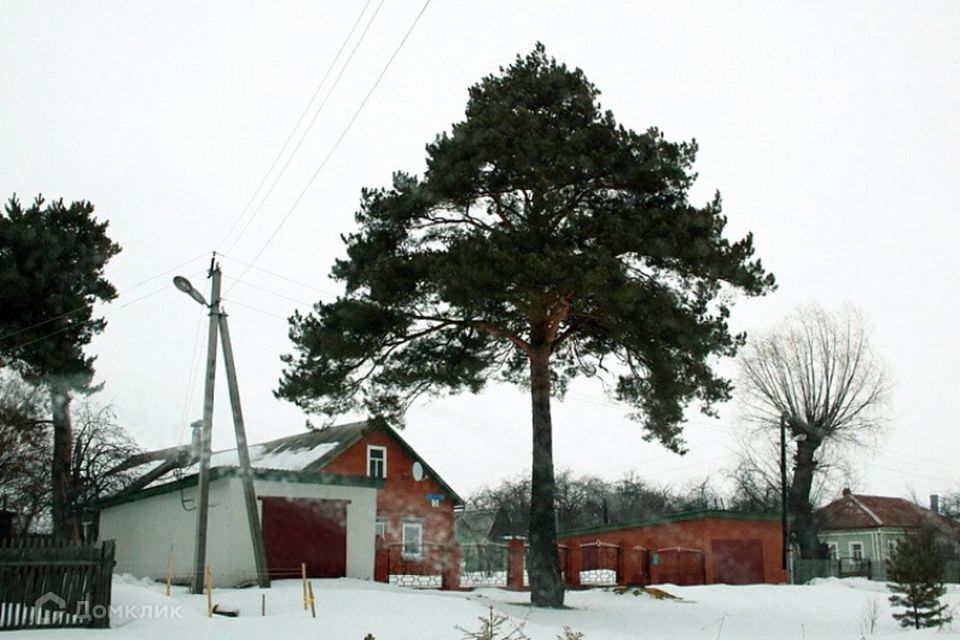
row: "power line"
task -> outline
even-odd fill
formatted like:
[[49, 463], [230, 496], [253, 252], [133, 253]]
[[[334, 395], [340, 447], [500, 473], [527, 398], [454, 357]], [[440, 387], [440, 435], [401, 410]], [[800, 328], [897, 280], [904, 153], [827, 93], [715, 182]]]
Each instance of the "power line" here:
[[[343, 130], [325, 157], [299, 194], [285, 215], [260, 249], [251, 260], [251, 265], [255, 264], [269, 246], [292, 215], [304, 196], [323, 169], [351, 128], [397, 56], [432, 0], [427, 0], [411, 24], [372, 85]], [[242, 280], [253, 266], [248, 266], [241, 274], [237, 280]]]
[[[226, 254], [218, 254], [218, 256], [232, 260], [251, 269], [286, 281], [318, 292], [333, 296], [338, 295], [332, 292], [282, 274], [255, 265], [249, 262], [244, 261]], [[239, 278], [229, 278], [232, 280], [239, 281]]]
[[[0, 341], [6, 340], [44, 325], [55, 321], [87, 309], [88, 305], [84, 304], [61, 314], [36, 323], [32, 325], [4, 335], [0, 337]], [[134, 290], [158, 278], [173, 272], [205, 256], [207, 254], [201, 254], [165, 271], [150, 277], [126, 289], [122, 292], [118, 292], [118, 297], [124, 294]], [[65, 328], [49, 334], [54, 335], [68, 329]]]
[[303, 301], [277, 292], [269, 288], [253, 284], [249, 282], [243, 281], [224, 275], [223, 278], [266, 293], [282, 299], [297, 303], [299, 305], [304, 305], [309, 306], [313, 303]]
[[225, 301], [230, 303], [274, 318], [282, 320], [286, 322], [288, 319], [287, 317], [281, 316], [268, 311], [239, 302], [234, 299], [229, 299], [221, 297], [221, 300]]
[[[385, 0], [380, 1], [351, 50], [344, 64], [341, 68], [333, 83], [298, 140], [294, 148], [277, 174], [267, 192], [256, 209], [241, 229], [238, 235], [227, 249], [228, 252], [232, 250], [243, 236], [266, 202], [272, 194], [280, 179], [301, 147], [303, 143], [329, 99], [338, 86], [360, 45], [364, 40], [372, 24], [383, 5]], [[341, 53], [367, 8], [366, 4], [354, 26], [344, 41], [338, 54], [328, 70], [328, 74], [335, 64]], [[315, 98], [316, 92], [307, 107], [307, 111]], [[294, 130], [298, 127], [303, 117], [303, 115]], [[278, 158], [283, 152], [282, 148]]]
[[[168, 290], [168, 285], [164, 287], [129, 301], [126, 303], [104, 311], [103, 318], [93, 318], [73, 325], [69, 325], [56, 330], [39, 337], [9, 347], [5, 347], [1, 350], [14, 351], [48, 339], [65, 332], [77, 329], [83, 325], [92, 323], [107, 317], [111, 314]], [[160, 274], [140, 284], [143, 284], [164, 274]], [[204, 271], [193, 273], [190, 277], [194, 277]], [[77, 310], [60, 316], [61, 318], [72, 313], [76, 313]], [[34, 326], [42, 325], [52, 320], [47, 320]], [[171, 272], [179, 267], [166, 271], [166, 273]]]

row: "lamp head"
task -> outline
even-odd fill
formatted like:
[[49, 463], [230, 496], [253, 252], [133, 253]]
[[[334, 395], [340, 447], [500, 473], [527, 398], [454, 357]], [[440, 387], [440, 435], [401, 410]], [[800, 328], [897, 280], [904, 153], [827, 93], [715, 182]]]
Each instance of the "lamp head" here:
[[179, 290], [187, 294], [188, 295], [200, 304], [204, 306], [209, 306], [203, 295], [198, 292], [187, 279], [181, 276], [175, 276], [173, 279], [174, 286]]

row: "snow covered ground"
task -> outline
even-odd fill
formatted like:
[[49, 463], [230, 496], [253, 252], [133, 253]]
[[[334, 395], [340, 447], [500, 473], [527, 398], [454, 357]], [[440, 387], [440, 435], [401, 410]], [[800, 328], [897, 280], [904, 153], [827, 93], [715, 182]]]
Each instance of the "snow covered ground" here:
[[[660, 586], [680, 599], [655, 599], [647, 595], [619, 594], [601, 588], [567, 593], [568, 610], [540, 610], [527, 606], [528, 594], [489, 589], [457, 593], [412, 589], [348, 579], [314, 580], [317, 618], [303, 609], [300, 581], [275, 581], [272, 589], [215, 590], [214, 601], [222, 606], [240, 609], [239, 618], [206, 617], [206, 597], [189, 595], [182, 587], [166, 598], [163, 585], [122, 576], [115, 579], [112, 630], [35, 630], [5, 633], [2, 640], [26, 639], [33, 640], [182, 640], [279, 640], [287, 638], [318, 638], [342, 640], [363, 640], [369, 632], [378, 640], [419, 640], [463, 638], [457, 626], [473, 631], [480, 629], [478, 617], [487, 614], [490, 606], [509, 616], [513, 625], [523, 624], [523, 632], [533, 640], [554, 640], [565, 626], [584, 634], [584, 640], [655, 639], [744, 639], [749, 640], [927, 638], [960, 637], [960, 618], [953, 628], [920, 631], [902, 630], [891, 617], [884, 584], [860, 579], [827, 579], [803, 586], [763, 585], [739, 586], [716, 585], [691, 587]], [[960, 587], [951, 584], [947, 599], [960, 611]], [[876, 627], [871, 635], [868, 612], [873, 604], [877, 608]], [[261, 594], [266, 594], [266, 617], [260, 617]]]

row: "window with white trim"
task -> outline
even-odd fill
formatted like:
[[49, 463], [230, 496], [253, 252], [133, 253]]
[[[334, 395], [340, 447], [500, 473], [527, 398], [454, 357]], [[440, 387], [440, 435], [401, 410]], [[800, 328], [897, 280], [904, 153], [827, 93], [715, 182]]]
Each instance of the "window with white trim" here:
[[892, 558], [896, 553], [898, 541], [896, 540], [888, 540], [887, 545], [887, 557]]
[[829, 542], [828, 545], [829, 558], [835, 560], [839, 557], [838, 545], [836, 542]]
[[849, 545], [849, 550], [851, 559], [855, 561], [863, 561], [863, 544], [859, 542], [851, 542]]
[[422, 557], [423, 545], [422, 539], [423, 535], [423, 527], [421, 522], [408, 521], [403, 523], [402, 530], [402, 555], [404, 559], [418, 559]]
[[381, 538], [381, 539], [385, 537], [386, 521], [381, 518], [377, 518], [375, 525], [375, 535]]
[[368, 476], [378, 478], [386, 478], [387, 474], [387, 451], [385, 447], [380, 446], [368, 445], [367, 450], [367, 456]]

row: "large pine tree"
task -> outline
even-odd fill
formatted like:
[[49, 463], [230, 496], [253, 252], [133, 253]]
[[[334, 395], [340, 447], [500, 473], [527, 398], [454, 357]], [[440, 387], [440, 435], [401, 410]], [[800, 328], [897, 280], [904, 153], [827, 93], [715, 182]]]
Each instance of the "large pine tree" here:
[[947, 593], [943, 583], [944, 561], [936, 540], [936, 532], [932, 529], [925, 529], [900, 541], [892, 558], [888, 560], [887, 578], [891, 581], [887, 586], [893, 594], [889, 599], [890, 603], [905, 610], [891, 615], [904, 627], [914, 626], [917, 630], [923, 627], [938, 627], [951, 621], [951, 617], [944, 614], [948, 607], [939, 600]]
[[337, 261], [331, 275], [345, 284], [346, 294], [331, 303], [317, 303], [312, 313], [290, 318], [295, 354], [283, 357], [287, 365], [277, 393], [308, 410], [334, 415], [357, 409], [395, 419], [422, 393], [478, 391], [491, 379], [529, 386], [532, 409], [532, 473], [529, 527], [531, 601], [538, 606], [562, 606], [564, 593], [556, 545], [551, 401], [574, 376], [607, 377], [613, 398], [632, 407], [648, 436], [680, 452], [684, 408], [695, 400], [705, 410], [729, 397], [730, 385], [711, 368], [716, 356], [732, 356], [744, 339], [727, 331], [729, 291], [762, 295], [773, 287], [773, 279], [753, 257], [752, 237], [728, 242], [719, 196], [699, 208], [687, 202], [697, 144], [668, 142], [656, 128], [640, 134], [617, 124], [611, 112], [601, 110], [596, 89], [580, 71], [555, 62], [539, 44], [533, 52], [470, 88], [465, 120], [427, 146], [427, 171], [423, 178], [397, 172], [389, 189], [364, 189], [357, 219], [359, 231], [346, 237], [348, 259]]
[[62, 536], [75, 534], [68, 522], [69, 481], [71, 469], [72, 430], [69, 407], [72, 393], [88, 390], [93, 376], [95, 358], [86, 354], [85, 349], [95, 335], [105, 329], [105, 319], [94, 317], [94, 303], [109, 301], [116, 297], [116, 290], [104, 276], [105, 265], [121, 248], [106, 235], [107, 224], [93, 217], [94, 205], [83, 200], [66, 206], [61, 199], [47, 204], [38, 196], [30, 207], [24, 208], [16, 197], [11, 198], [0, 218], [0, 364], [13, 367], [30, 382], [45, 387], [49, 393], [53, 427], [52, 510], [54, 534]]

